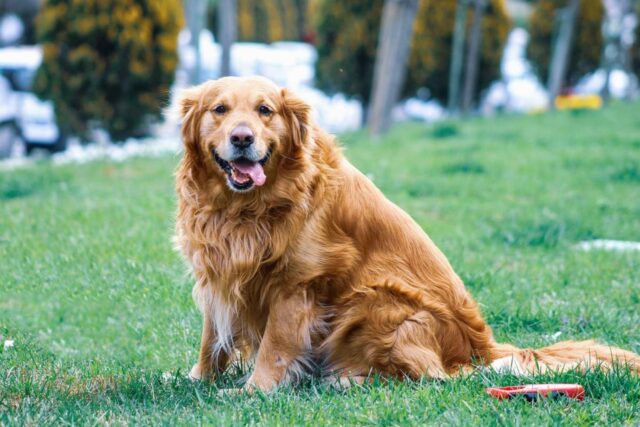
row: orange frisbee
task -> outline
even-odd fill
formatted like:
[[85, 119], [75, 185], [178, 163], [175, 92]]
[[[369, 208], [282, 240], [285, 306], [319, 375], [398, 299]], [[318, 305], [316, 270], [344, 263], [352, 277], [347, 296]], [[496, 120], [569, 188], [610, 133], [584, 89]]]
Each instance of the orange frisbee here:
[[533, 384], [529, 385], [525, 385], [501, 387], [492, 387], [486, 388], [486, 392], [491, 396], [500, 400], [511, 399], [518, 397], [522, 397], [529, 401], [535, 401], [539, 398], [557, 398], [563, 396], [574, 399], [580, 400], [584, 400], [585, 391], [581, 385], [575, 384]]

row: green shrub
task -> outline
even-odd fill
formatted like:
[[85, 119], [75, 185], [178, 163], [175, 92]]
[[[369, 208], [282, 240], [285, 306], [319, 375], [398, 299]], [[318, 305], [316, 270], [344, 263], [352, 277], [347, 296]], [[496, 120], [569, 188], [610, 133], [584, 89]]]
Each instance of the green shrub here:
[[[601, 55], [603, 49], [602, 26], [604, 11], [602, 0], [581, 0], [577, 18], [567, 73], [567, 83], [571, 85], [584, 75], [599, 68]], [[547, 80], [555, 25], [555, 15], [558, 9], [567, 6], [567, 0], [540, 0], [535, 4], [530, 23], [530, 41], [527, 53], [544, 84]]]
[[107, 130], [113, 140], [120, 140], [146, 132], [149, 118], [159, 117], [166, 101], [177, 63], [177, 34], [183, 23], [182, 7], [179, 0], [46, 0], [37, 21], [37, 37], [43, 47], [44, 57], [35, 82], [36, 91], [44, 98], [50, 99], [54, 102], [58, 123], [66, 131], [87, 139], [90, 124], [95, 123]]
[[[424, 0], [421, 5], [416, 21], [407, 84], [407, 91], [412, 92], [421, 87], [426, 87], [430, 89], [432, 96], [441, 101], [446, 101], [448, 97], [448, 86], [457, 0]], [[479, 92], [486, 89], [492, 82], [500, 77], [500, 65], [505, 44], [511, 27], [511, 23], [504, 0], [491, 0], [486, 8], [482, 24], [482, 31], [480, 61], [477, 87]], [[473, 13], [470, 6], [467, 18], [467, 39], [473, 19]]]
[[[318, 0], [317, 13], [315, 17], [318, 53], [317, 74], [318, 86], [329, 91], [341, 91], [361, 99], [367, 104], [370, 95], [381, 17], [384, 0], [352, 0], [348, 2], [337, 2], [329, 0]], [[415, 25], [405, 93], [412, 94], [420, 87], [428, 87], [435, 98], [443, 101], [447, 98], [450, 57], [457, 0], [421, 0]], [[483, 33], [478, 91], [486, 88], [490, 82], [499, 77], [499, 68], [503, 49], [511, 24], [503, 0], [491, 0], [483, 21]], [[468, 24], [470, 28], [472, 14], [470, 10]]]
[[382, 11], [384, 0], [356, 0], [344, 1], [318, 0], [316, 7], [315, 23], [316, 45], [318, 52], [318, 60], [316, 66], [316, 79], [319, 87], [330, 92], [336, 92], [340, 91], [359, 98], [367, 104], [370, 96]]
[[[307, 19], [309, 0], [236, 0], [238, 41], [269, 43], [282, 40], [302, 40], [306, 38], [308, 30]], [[210, 7], [208, 14], [208, 25], [217, 35], [217, 7]]]

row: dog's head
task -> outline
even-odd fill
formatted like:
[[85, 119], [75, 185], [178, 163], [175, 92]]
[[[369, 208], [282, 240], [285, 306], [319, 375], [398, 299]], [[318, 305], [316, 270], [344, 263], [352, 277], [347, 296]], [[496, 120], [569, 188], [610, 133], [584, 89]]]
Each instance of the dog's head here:
[[265, 78], [255, 77], [246, 78], [226, 77], [185, 90], [180, 103], [180, 113], [182, 117], [182, 133], [186, 151], [206, 164], [213, 175], [225, 183], [233, 192], [246, 192], [268, 185], [275, 177], [280, 160], [298, 158], [307, 138], [310, 107], [285, 89], [281, 89]]

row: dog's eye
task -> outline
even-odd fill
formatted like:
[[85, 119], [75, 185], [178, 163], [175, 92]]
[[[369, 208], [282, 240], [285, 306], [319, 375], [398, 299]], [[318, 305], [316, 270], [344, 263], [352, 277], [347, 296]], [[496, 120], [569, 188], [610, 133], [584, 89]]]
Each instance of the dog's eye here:
[[265, 116], [269, 116], [272, 114], [272, 110], [268, 107], [264, 105], [261, 105], [259, 108], [259, 112], [260, 114]]
[[213, 110], [215, 113], [220, 115], [224, 114], [227, 110], [227, 108], [223, 105], [217, 105]]

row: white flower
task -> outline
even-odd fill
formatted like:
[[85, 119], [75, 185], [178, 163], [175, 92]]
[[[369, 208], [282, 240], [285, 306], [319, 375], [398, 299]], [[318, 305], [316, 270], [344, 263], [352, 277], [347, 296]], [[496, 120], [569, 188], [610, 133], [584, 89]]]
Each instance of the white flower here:
[[6, 351], [11, 348], [14, 347], [14, 340], [6, 340], [5, 339], [4, 344], [3, 348], [5, 352]]

